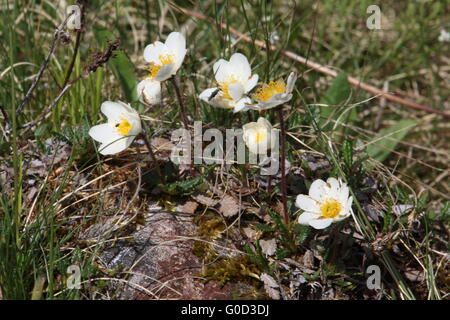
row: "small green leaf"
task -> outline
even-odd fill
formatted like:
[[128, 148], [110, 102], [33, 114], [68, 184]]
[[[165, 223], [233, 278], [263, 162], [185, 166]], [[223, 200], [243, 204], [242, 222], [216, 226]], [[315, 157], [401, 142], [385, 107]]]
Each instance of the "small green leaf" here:
[[163, 191], [169, 194], [174, 195], [189, 195], [196, 191], [196, 188], [204, 182], [205, 176], [209, 174], [216, 166], [211, 166], [203, 173], [199, 176], [195, 178], [181, 181], [177, 181], [168, 185], [161, 184], [160, 186]]
[[341, 151], [342, 153], [343, 158], [346, 165], [349, 169], [352, 166], [353, 162], [353, 143], [351, 140], [345, 139], [343, 142]]
[[[127, 102], [133, 102], [138, 100], [136, 89], [137, 84], [137, 80], [135, 74], [134, 66], [126, 54], [122, 51], [114, 51], [114, 56], [108, 62], [108, 63], [119, 82], [126, 98]], [[109, 40], [113, 40], [118, 39], [111, 32], [106, 29], [99, 26], [95, 26], [94, 31], [97, 41], [100, 45], [104, 45]]]
[[298, 224], [296, 224], [294, 228], [295, 233], [297, 234], [297, 238], [300, 243], [301, 243], [305, 242], [308, 237], [311, 233], [311, 230], [309, 226], [302, 225]]
[[369, 156], [374, 159], [381, 162], [385, 160], [395, 148], [399, 142], [403, 140], [406, 135], [417, 123], [415, 120], [407, 119], [398, 122], [394, 125], [388, 128], [383, 130], [368, 143], [370, 143], [367, 147], [366, 151]]

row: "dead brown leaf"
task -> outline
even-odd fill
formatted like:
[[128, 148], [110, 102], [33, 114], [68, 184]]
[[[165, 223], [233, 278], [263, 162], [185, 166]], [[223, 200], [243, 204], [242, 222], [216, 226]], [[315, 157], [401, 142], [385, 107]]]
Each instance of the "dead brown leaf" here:
[[220, 202], [220, 206], [219, 211], [226, 217], [230, 217], [236, 215], [239, 211], [239, 205], [236, 199], [235, 200], [232, 196], [226, 195], [225, 195], [223, 199]]

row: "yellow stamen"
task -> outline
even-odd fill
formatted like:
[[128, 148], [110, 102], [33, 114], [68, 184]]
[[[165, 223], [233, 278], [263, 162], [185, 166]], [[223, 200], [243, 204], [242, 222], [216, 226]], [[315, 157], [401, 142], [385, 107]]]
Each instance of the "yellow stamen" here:
[[265, 131], [261, 132], [257, 132], [256, 134], [255, 141], [258, 143], [262, 141], [266, 138], [267, 134], [267, 132], [263, 132]]
[[222, 92], [222, 98], [229, 99], [231, 100], [232, 98], [229, 93], [229, 85], [232, 84], [237, 83], [237, 81], [235, 77], [234, 76], [230, 76], [228, 81], [220, 82], [219, 81], [219, 86]]
[[335, 218], [339, 214], [342, 209], [342, 205], [336, 200], [334, 199], [330, 199], [323, 203], [320, 208], [321, 212], [321, 213], [324, 218]]
[[277, 94], [285, 93], [286, 89], [286, 87], [285, 83], [281, 80], [277, 81], [271, 81], [267, 84], [265, 84], [260, 88], [259, 88], [253, 96], [255, 100], [260, 101], [266, 101], [270, 99], [272, 97]]
[[166, 55], [161, 55], [160, 54], [159, 59], [161, 63], [162, 64], [150, 63], [150, 66], [148, 70], [150, 73], [150, 77], [152, 78], [156, 78], [160, 69], [164, 66], [174, 62], [174, 55], [170, 54], [164, 54]]
[[127, 119], [122, 119], [121, 122], [117, 123], [115, 126], [118, 133], [125, 136], [128, 135], [129, 132], [133, 127], [129, 122]]

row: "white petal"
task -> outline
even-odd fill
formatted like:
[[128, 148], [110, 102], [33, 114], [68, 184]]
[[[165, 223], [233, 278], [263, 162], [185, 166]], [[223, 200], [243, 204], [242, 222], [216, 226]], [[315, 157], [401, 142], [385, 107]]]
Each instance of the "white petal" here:
[[257, 74], [254, 74], [246, 81], [244, 86], [245, 90], [245, 93], [247, 93], [249, 92], [257, 85], [259, 77]]
[[247, 103], [251, 102], [250, 99], [246, 98], [243, 98], [238, 101], [237, 101], [233, 110], [234, 113], [241, 112], [239, 111], [244, 111], [248, 110]]
[[232, 99], [236, 101], [239, 101], [244, 93], [244, 88], [241, 83], [230, 83], [228, 87], [228, 92]]
[[209, 102], [209, 99], [213, 93], [217, 91], [218, 88], [209, 88], [200, 93], [199, 98], [204, 101], [207, 102]]
[[324, 181], [320, 179], [316, 179], [311, 185], [309, 191], [309, 196], [315, 200], [319, 202], [321, 202], [324, 197], [325, 199], [326, 194], [325, 193], [325, 185], [326, 185], [325, 181]]
[[186, 48], [186, 40], [184, 36], [180, 33], [178, 32], [171, 32], [167, 38], [165, 43], [170, 52], [175, 55], [176, 62], [175, 63], [175, 70], [177, 71], [181, 65], [183, 61], [187, 51]]
[[134, 135], [134, 137], [141, 133], [142, 129], [140, 118], [138, 119], [132, 119], [130, 118], [129, 120], [132, 127], [130, 131], [128, 132], [128, 136], [133, 137]]
[[213, 71], [217, 82], [224, 82], [229, 80], [230, 71], [229, 64], [230, 63], [223, 59], [219, 59], [213, 66]]
[[130, 111], [126, 108], [128, 107], [122, 103], [116, 102], [106, 101], [102, 103], [101, 108], [101, 112], [108, 118], [108, 122], [117, 120], [118, 119], [124, 115], [122, 114]]
[[293, 89], [294, 89], [295, 83], [297, 79], [297, 74], [295, 72], [291, 72], [288, 78], [287, 82], [286, 93], [292, 93]]
[[160, 103], [161, 99], [161, 83], [157, 81], [148, 78], [143, 80], [137, 85], [137, 93], [139, 97], [143, 97], [144, 101], [149, 104], [156, 104]]
[[269, 134], [266, 138], [259, 142], [257, 142], [257, 150], [258, 154], [263, 154], [267, 155], [267, 152], [270, 148], [270, 143], [269, 136], [270, 138]]
[[335, 199], [339, 199], [340, 184], [338, 180], [335, 178], [331, 177], [329, 178], [328, 178], [325, 186], [327, 197]]
[[251, 122], [246, 124], [242, 127], [244, 134], [244, 138], [245, 140], [245, 136], [250, 134], [250, 132], [256, 131], [258, 128], [258, 124], [255, 122]]
[[291, 100], [293, 95], [289, 93], [281, 93], [283, 94], [278, 94], [274, 96], [275, 98], [279, 103], [280, 104], [284, 104]]
[[154, 79], [156, 81], [164, 81], [166, 80], [176, 73], [175, 66], [175, 64], [173, 63], [169, 63], [171, 64], [164, 65], [159, 69], [157, 75]]
[[113, 141], [120, 137], [120, 136], [114, 129], [110, 124], [106, 123], [98, 125], [92, 127], [89, 131], [89, 135], [95, 140], [99, 142], [112, 141]]
[[134, 138], [135, 137], [124, 137], [122, 136], [116, 140], [105, 142], [99, 147], [99, 151], [102, 155], [106, 155], [115, 154], [120, 152], [126, 149], [132, 142]]
[[123, 116], [131, 122], [135, 121], [140, 123], [140, 116], [138, 112], [130, 105], [119, 101], [120, 104], [122, 104], [125, 111], [123, 114]]
[[337, 179], [333, 177], [329, 177], [326, 182], [331, 186], [331, 188], [336, 190], [340, 188], [340, 184], [338, 180]]
[[316, 229], [323, 229], [331, 225], [333, 219], [314, 219], [310, 221], [309, 220], [309, 225]]
[[226, 99], [221, 98], [219, 94], [217, 94], [214, 98], [210, 100], [209, 98], [211, 97], [212, 93], [216, 91], [217, 88], [211, 88], [204, 90], [199, 96], [200, 99], [212, 106], [215, 107], [226, 109], [233, 109], [235, 105], [234, 105], [232, 100]]
[[297, 222], [300, 224], [305, 225], [309, 225], [310, 221], [311, 221], [318, 218], [318, 215], [312, 212], [307, 212], [309, 211], [302, 213], [298, 218]]
[[347, 203], [349, 195], [349, 189], [347, 185], [345, 183], [344, 186], [343, 184], [338, 192], [338, 198], [337, 198], [339, 202], [343, 205], [344, 205]]
[[333, 219], [333, 220], [337, 222], [345, 219], [350, 216], [351, 213], [348, 209], [346, 212], [342, 211], [339, 216]]
[[151, 44], [146, 46], [144, 50], [144, 58], [147, 62], [152, 63], [161, 64], [161, 62], [159, 58], [161, 55], [164, 55], [169, 53], [167, 46], [163, 43], [159, 41], [155, 41], [155, 42]]
[[274, 95], [274, 97], [272, 97], [266, 101], [262, 101], [258, 102], [258, 106], [259, 110], [265, 110], [273, 108], [283, 104], [285, 102], [277, 100]]
[[351, 210], [353, 199], [353, 198], [354, 197], [350, 196], [347, 201], [346, 203], [346, 207], [349, 209], [347, 210]]
[[269, 130], [272, 129], [272, 125], [271, 124], [267, 119], [263, 117], [259, 117], [257, 121], [257, 124], [264, 127]]
[[243, 54], [239, 53], [236, 53], [231, 56], [230, 61], [229, 61], [234, 74], [242, 81], [246, 81], [250, 78], [251, 74], [251, 68], [247, 58]]
[[320, 207], [317, 201], [316, 201], [310, 197], [309, 196], [301, 194], [297, 196], [296, 201], [296, 206], [301, 209], [305, 211], [313, 212], [319, 214], [320, 214]]

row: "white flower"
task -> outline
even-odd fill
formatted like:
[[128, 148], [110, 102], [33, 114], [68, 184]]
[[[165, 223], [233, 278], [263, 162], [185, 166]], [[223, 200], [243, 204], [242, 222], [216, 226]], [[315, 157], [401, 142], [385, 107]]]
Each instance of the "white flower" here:
[[320, 179], [314, 181], [309, 190], [309, 196], [305, 195], [298, 195], [296, 201], [296, 206], [305, 211], [298, 217], [298, 224], [309, 225], [316, 229], [322, 229], [328, 227], [332, 222], [336, 222], [346, 218], [352, 213], [352, 196], [349, 197], [349, 189], [347, 185], [341, 181], [334, 178], [328, 178], [326, 182]]
[[151, 79], [158, 81], [164, 81], [176, 74], [176, 73], [182, 64], [187, 51], [186, 48], [186, 41], [184, 36], [178, 32], [173, 32], [168, 35], [165, 43], [157, 41], [147, 46], [144, 50], [144, 59], [151, 64], [149, 70]]
[[161, 82], [154, 80], [150, 78], [147, 78], [138, 83], [137, 88], [137, 92], [139, 99], [142, 97], [144, 101], [148, 104], [156, 104], [160, 103], [161, 99]]
[[450, 32], [445, 31], [447, 30], [441, 29], [440, 32], [440, 36], [439, 34], [438, 41], [441, 42], [450, 42]]
[[243, 126], [243, 139], [245, 143], [251, 152], [255, 154], [266, 154], [268, 149], [272, 149], [275, 147], [276, 139], [276, 135], [278, 134], [278, 130], [274, 129], [273, 128], [269, 121], [262, 117], [260, 117], [256, 122], [252, 122], [248, 123]]
[[251, 99], [247, 97], [243, 97], [237, 100], [233, 99], [234, 91], [231, 87], [229, 90], [231, 97], [229, 98], [225, 98], [219, 88], [210, 88], [203, 91], [199, 96], [199, 98], [214, 107], [226, 109], [231, 109], [235, 112], [243, 111], [246, 110], [247, 104], [251, 104]]
[[251, 99], [245, 96], [245, 95], [255, 87], [258, 81], [258, 74], [251, 75], [251, 68], [247, 58], [242, 53], [234, 53], [228, 61], [221, 59], [213, 65], [213, 69], [218, 86], [204, 90], [199, 96], [200, 99], [215, 107], [231, 109], [235, 112], [243, 111], [247, 109], [247, 104], [251, 104]]
[[89, 131], [89, 135], [95, 140], [101, 143], [99, 150], [101, 154], [106, 155], [118, 153], [126, 149], [132, 142], [136, 136], [142, 131], [140, 118], [138, 113], [131, 106], [121, 102], [113, 102], [107, 101], [102, 103], [101, 108], [102, 113], [107, 117], [107, 123], [94, 126]]
[[249, 106], [248, 109], [258, 110], [259, 111], [269, 109], [284, 104], [289, 101], [292, 97], [292, 93], [295, 83], [297, 79], [297, 75], [295, 72], [291, 72], [287, 80], [287, 85], [281, 80], [275, 81], [271, 81], [267, 84], [265, 84], [260, 88], [253, 94], [253, 98], [257, 101], [257, 105]]

